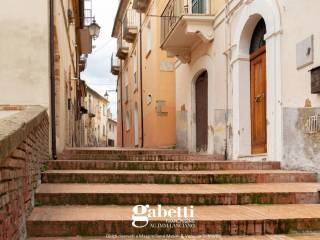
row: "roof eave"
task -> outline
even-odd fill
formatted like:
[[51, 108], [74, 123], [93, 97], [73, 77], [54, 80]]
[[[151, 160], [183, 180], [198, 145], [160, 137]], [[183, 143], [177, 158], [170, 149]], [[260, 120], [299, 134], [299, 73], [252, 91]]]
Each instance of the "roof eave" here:
[[122, 20], [126, 9], [128, 4], [129, 4], [129, 0], [120, 0], [120, 1], [117, 12], [114, 22], [113, 28], [111, 36], [115, 38], [117, 38], [118, 37], [121, 26]]

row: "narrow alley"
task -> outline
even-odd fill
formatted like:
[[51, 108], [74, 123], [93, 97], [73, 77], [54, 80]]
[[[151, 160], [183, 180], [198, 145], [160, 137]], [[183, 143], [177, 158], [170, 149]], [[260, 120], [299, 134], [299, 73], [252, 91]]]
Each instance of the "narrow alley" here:
[[0, 17], [1, 30], [0, 39], [0, 188], [0, 240], [101, 240], [168, 239], [253, 240], [320, 240], [320, 33], [315, 24], [320, 21], [320, 0], [66, 0], [1, 0]]

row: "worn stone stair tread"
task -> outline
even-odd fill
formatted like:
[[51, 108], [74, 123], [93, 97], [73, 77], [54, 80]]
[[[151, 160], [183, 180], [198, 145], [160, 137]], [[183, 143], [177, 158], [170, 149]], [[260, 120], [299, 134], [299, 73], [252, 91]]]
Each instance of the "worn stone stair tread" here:
[[[249, 221], [260, 220], [297, 219], [320, 219], [320, 204], [298, 204], [284, 205], [280, 204], [278, 205], [249, 205], [243, 206], [239, 205], [223, 206], [194, 206], [195, 217], [195, 221]], [[119, 206], [115, 205], [99, 206], [83, 206], [72, 205], [68, 206], [46, 206], [36, 207], [28, 218], [28, 222], [39, 222], [43, 221], [48, 222], [53, 221], [57, 222], [84, 221], [88, 222], [93, 221], [131, 221], [132, 211], [132, 206]], [[164, 220], [160, 218], [155, 220]], [[167, 205], [162, 207], [167, 208]]]
[[166, 194], [164, 193], [173, 194], [221, 194], [228, 193], [226, 194], [243, 193], [309, 193], [318, 192], [320, 189], [320, 183], [268, 183], [246, 184], [183, 184], [185, 185], [177, 184], [89, 184], [74, 183], [66, 184], [56, 184], [44, 183], [39, 186], [36, 193], [47, 194], [75, 194], [79, 193], [90, 194], [105, 194], [109, 193], [126, 194]]
[[[188, 161], [191, 163], [213, 163], [217, 164], [222, 163], [256, 163], [262, 165], [272, 163], [281, 163], [278, 161], [264, 161], [244, 160], [211, 160], [210, 159], [206, 160]], [[58, 162], [92, 162], [90, 163], [95, 162], [99, 163], [104, 162], [119, 162], [119, 160], [118, 159], [110, 160], [112, 159], [100, 160], [94, 160], [86, 159], [88, 160], [76, 159], [58, 159], [60, 160], [55, 160], [53, 161], [51, 160], [47, 162], [53, 162], [51, 163]], [[184, 163], [187, 161], [181, 160], [140, 160], [142, 161], [138, 161], [138, 163]], [[121, 162], [137, 163], [137, 161], [133, 160], [122, 160]]]
[[165, 171], [156, 171], [132, 170], [49, 170], [44, 173], [51, 174], [49, 173], [60, 174], [145, 174], [150, 175], [154, 174], [171, 175], [175, 174], [176, 175], [190, 175], [194, 174], [199, 175], [205, 174], [203, 175], [213, 174], [211, 175], [220, 174], [315, 174], [314, 172], [304, 171], [281, 170], [226, 170], [204, 171], [169, 171], [171, 172]]
[[[320, 233], [307, 233], [303, 234], [299, 234], [279, 235], [275, 235], [253, 236], [220, 236], [216, 235], [208, 236], [194, 236], [196, 237], [189, 236], [186, 238], [181, 238], [177, 237], [171, 238], [163, 238], [157, 237], [157, 239], [162, 240], [167, 240], [171, 239], [180, 240], [187, 240], [185, 239], [192, 240], [206, 239], [209, 240], [319, 240], [320, 238]], [[41, 238], [28, 238], [28, 240], [83, 240], [107, 240], [116, 239], [114, 238], [108, 238], [99, 236], [95, 237], [83, 237], [77, 236], [79, 237], [65, 237], [61, 238], [57, 237], [47, 238], [49, 237]], [[130, 238], [130, 236], [122, 238], [120, 237], [116, 238], [122, 240], [134, 240], [138, 238]]]
[[122, 160], [120, 161], [116, 159], [96, 160], [82, 159], [84, 160], [78, 159], [64, 159], [62, 160], [48, 161], [48, 163], [52, 164], [65, 163], [94, 164], [99, 164], [106, 163], [110, 164], [112, 163], [117, 164], [115, 163], [121, 164], [125, 163], [136, 164], [179, 164], [177, 163], [184, 164], [217, 164], [217, 165], [221, 164], [240, 165], [248, 165], [252, 164], [263, 167], [264, 166], [269, 166], [273, 164], [279, 168], [280, 168], [280, 162], [276, 161], [268, 161], [236, 160], [231, 160], [225, 161], [208, 159], [204, 160], [187, 160], [189, 161], [183, 160], [129, 160]]
[[104, 151], [127, 152], [125, 151], [132, 152], [173, 152], [186, 153], [187, 155], [188, 151], [186, 150], [177, 149], [163, 148], [138, 148], [118, 147], [74, 147], [68, 147], [64, 150], [65, 152], [72, 151], [78, 152], [85, 151], [100, 151], [98, 152]]

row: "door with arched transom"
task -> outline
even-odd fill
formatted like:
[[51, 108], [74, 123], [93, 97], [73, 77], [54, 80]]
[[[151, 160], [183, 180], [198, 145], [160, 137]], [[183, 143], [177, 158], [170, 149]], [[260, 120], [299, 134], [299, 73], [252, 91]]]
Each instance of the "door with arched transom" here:
[[252, 154], [259, 154], [267, 152], [267, 133], [266, 102], [267, 98], [266, 85], [266, 43], [264, 39], [264, 36], [266, 32], [266, 28], [265, 23], [262, 18], [258, 23], [253, 33], [251, 41], [250, 50], [250, 67], [251, 77], [250, 81], [251, 89], [251, 105], [251, 144]]

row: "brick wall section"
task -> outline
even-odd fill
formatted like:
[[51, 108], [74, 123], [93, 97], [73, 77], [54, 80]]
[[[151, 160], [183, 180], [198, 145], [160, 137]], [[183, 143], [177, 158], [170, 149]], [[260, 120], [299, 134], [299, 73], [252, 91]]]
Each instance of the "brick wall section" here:
[[[34, 205], [34, 196], [35, 190], [40, 182], [40, 175], [43, 162], [48, 160], [49, 156], [49, 124], [48, 115], [43, 107], [24, 107], [23, 110], [7, 118], [0, 119], [0, 240], [26, 239], [26, 218], [30, 213]], [[7, 108], [0, 105], [0, 111]]]

